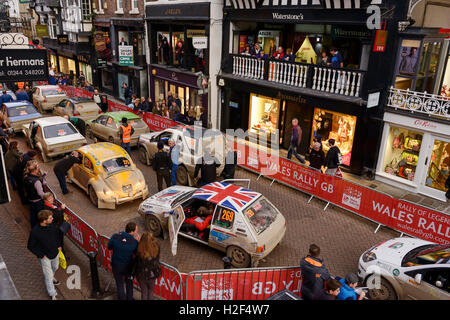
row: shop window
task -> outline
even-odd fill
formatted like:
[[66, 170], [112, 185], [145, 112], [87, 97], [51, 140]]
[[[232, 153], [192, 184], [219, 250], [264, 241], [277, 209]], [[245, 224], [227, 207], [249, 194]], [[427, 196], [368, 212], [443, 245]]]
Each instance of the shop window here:
[[340, 150], [342, 157], [342, 161], [344, 165], [350, 166], [357, 117], [353, 116], [321, 109], [315, 108], [314, 112], [311, 139], [310, 143], [312, 144], [314, 139], [321, 139], [324, 153], [326, 153], [330, 148], [327, 142], [330, 138], [335, 140], [335, 144]]
[[174, 66], [185, 66], [185, 55], [184, 57], [185, 50], [185, 46], [184, 31], [173, 31], [172, 34], [171, 42], [172, 54], [173, 59], [171, 61]]
[[442, 191], [446, 191], [445, 182], [449, 175], [450, 161], [450, 143], [443, 141], [435, 140], [431, 156], [430, 163], [426, 180], [426, 186]]
[[441, 90], [440, 94], [446, 97], [450, 97], [450, 54], [447, 59], [446, 67], [445, 69], [443, 78], [442, 83]]
[[415, 176], [420, 151], [423, 137], [423, 133], [418, 132], [398, 127], [391, 127], [387, 138], [386, 147], [385, 160], [384, 158], [383, 170], [388, 174], [408, 180], [413, 181]]
[[256, 133], [264, 133], [268, 135], [273, 134], [277, 134], [278, 125], [280, 113], [280, 100], [268, 97], [260, 96], [255, 94], [251, 94], [250, 99], [250, 113], [249, 126], [250, 130]]

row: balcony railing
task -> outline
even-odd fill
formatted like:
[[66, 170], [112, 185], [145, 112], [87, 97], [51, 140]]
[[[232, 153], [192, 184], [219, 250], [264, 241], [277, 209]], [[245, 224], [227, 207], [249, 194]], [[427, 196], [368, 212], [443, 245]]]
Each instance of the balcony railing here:
[[440, 95], [429, 94], [425, 92], [418, 92], [407, 90], [397, 89], [391, 86], [388, 103], [388, 106], [397, 110], [398, 109], [409, 111], [413, 114], [415, 112], [450, 120], [450, 97], [447, 97]]
[[310, 88], [315, 90], [354, 97], [361, 97], [361, 87], [365, 72], [360, 70], [339, 68], [340, 69], [309, 64], [274, 60], [270, 60], [240, 55], [231, 55], [232, 59], [232, 74], [241, 77], [259, 80], [263, 80], [301, 88]]

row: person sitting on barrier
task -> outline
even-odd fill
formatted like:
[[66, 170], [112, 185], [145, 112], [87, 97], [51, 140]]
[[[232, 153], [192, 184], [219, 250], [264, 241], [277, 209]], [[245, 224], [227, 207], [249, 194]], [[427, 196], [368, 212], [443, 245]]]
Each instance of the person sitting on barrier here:
[[342, 279], [337, 279], [342, 285], [341, 289], [340, 287], [340, 293], [336, 296], [337, 300], [363, 300], [365, 296], [365, 292], [363, 290], [359, 296], [357, 294], [355, 291], [356, 286], [357, 287], [359, 279], [358, 279], [357, 275], [353, 273], [350, 273], [346, 275], [345, 279], [341, 278]]
[[48, 210], [52, 212], [53, 216], [53, 220], [52, 224], [57, 228], [59, 232], [59, 236], [58, 238], [61, 244], [61, 247], [64, 255], [66, 256], [64, 249], [64, 235], [69, 231], [70, 227], [68, 216], [64, 214], [66, 206], [63, 203], [59, 205], [55, 200], [54, 195], [50, 192], [45, 192], [43, 196], [44, 204], [44, 210]]
[[214, 210], [212, 203], [208, 203], [207, 207], [201, 206], [197, 209], [197, 213], [196, 215], [186, 219], [185, 220], [182, 227], [184, 231], [186, 231], [189, 233], [194, 233], [195, 236], [198, 231], [198, 237], [207, 240], [209, 235], [209, 230]]
[[339, 295], [342, 284], [338, 281], [335, 279], [328, 279], [325, 288], [320, 290], [313, 295], [312, 300], [336, 300], [336, 297]]

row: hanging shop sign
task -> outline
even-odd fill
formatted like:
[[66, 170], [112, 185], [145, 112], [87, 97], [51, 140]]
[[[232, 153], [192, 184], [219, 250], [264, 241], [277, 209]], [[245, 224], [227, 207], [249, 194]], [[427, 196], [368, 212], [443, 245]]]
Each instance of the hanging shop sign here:
[[68, 35], [57, 35], [57, 41], [59, 45], [63, 44], [67, 44], [69, 42]]
[[121, 65], [128, 66], [132, 66], [134, 65], [133, 56], [133, 46], [119, 46], [119, 64]]
[[39, 24], [35, 26], [36, 34], [37, 37], [49, 37], [48, 26], [46, 25]]
[[9, 81], [13, 82], [30, 81], [38, 81], [40, 80], [47, 81], [49, 76], [48, 73], [47, 51], [43, 49], [6, 49], [4, 50], [0, 50], [0, 82]]
[[202, 37], [206, 35], [206, 33], [205, 29], [187, 29], [186, 32], [186, 36], [187, 38]]
[[384, 30], [377, 30], [375, 39], [374, 44], [373, 51], [376, 52], [384, 52], [386, 48], [386, 46], [388, 31]]
[[332, 25], [331, 30], [331, 39], [342, 39], [342, 38], [346, 39], [350, 38], [363, 40], [367, 40], [371, 39], [372, 33], [372, 31], [366, 28], [358, 28], [355, 26], [349, 27]]
[[192, 40], [193, 47], [197, 49], [206, 49], [208, 46], [208, 38], [206, 37], [193, 37]]
[[95, 49], [97, 52], [101, 52], [105, 50], [106, 50], [106, 42], [103, 31], [96, 31], [98, 32], [94, 32], [94, 37]]

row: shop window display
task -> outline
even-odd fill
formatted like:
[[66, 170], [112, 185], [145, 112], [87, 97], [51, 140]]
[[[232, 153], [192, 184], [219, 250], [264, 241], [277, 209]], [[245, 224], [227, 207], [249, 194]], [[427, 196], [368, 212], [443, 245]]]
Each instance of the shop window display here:
[[321, 139], [325, 154], [329, 149], [327, 142], [330, 138], [336, 140], [336, 146], [340, 149], [342, 157], [342, 163], [345, 165], [350, 166], [355, 128], [357, 119], [356, 117], [326, 110], [315, 108], [314, 113], [312, 129], [312, 137], [311, 144], [313, 143], [313, 139]]
[[449, 175], [450, 161], [450, 143], [442, 141], [435, 140], [431, 157], [431, 159], [426, 180], [426, 186], [442, 191], [446, 191], [445, 182]]
[[394, 127], [391, 127], [387, 142], [387, 146], [384, 164], [384, 171], [389, 174], [408, 180], [413, 181], [415, 176], [421, 146], [423, 137], [423, 134], [406, 129]]
[[279, 117], [280, 113], [280, 100], [267, 97], [261, 96], [255, 94], [251, 94], [250, 99], [250, 120], [249, 127], [251, 131], [258, 133], [265, 133], [268, 135], [277, 133]]

